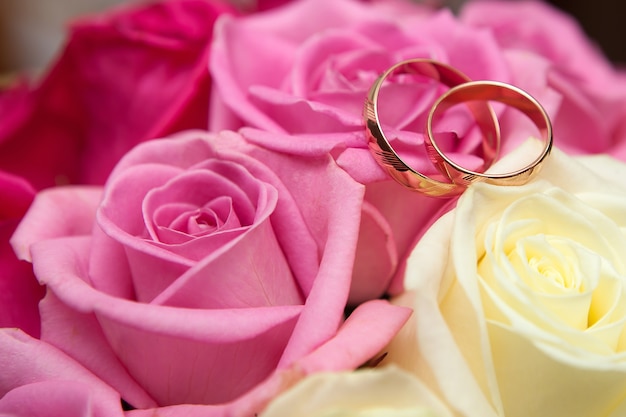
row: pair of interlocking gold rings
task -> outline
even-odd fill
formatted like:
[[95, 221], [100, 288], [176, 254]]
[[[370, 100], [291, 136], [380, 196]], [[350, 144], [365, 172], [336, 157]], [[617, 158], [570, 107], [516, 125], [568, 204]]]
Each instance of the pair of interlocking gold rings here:
[[[370, 149], [376, 160], [395, 180], [412, 190], [434, 197], [453, 197], [462, 193], [471, 183], [480, 181], [500, 185], [520, 185], [528, 182], [533, 175], [538, 172], [543, 162], [550, 152], [552, 145], [552, 129], [550, 120], [546, 112], [539, 102], [526, 92], [512, 85], [495, 81], [474, 81], [455, 68], [434, 60], [417, 58], [402, 61], [392, 66], [379, 76], [372, 86], [365, 103], [364, 116]], [[482, 151], [484, 162], [483, 167], [485, 171], [497, 160], [500, 148], [501, 136], [499, 121], [488, 101], [499, 102], [517, 109], [526, 115], [538, 129], [543, 146], [542, 150], [535, 160], [520, 169], [505, 173], [490, 174], [469, 170], [452, 161], [440, 148], [434, 139], [433, 124], [450, 108], [461, 103], [465, 103], [482, 134]], [[450, 182], [444, 182], [433, 179], [411, 168], [392, 147], [382, 128], [379, 118], [378, 105], [379, 93], [385, 81], [391, 76], [398, 74], [412, 74], [433, 79], [450, 88], [434, 102], [427, 117], [424, 133], [424, 141], [428, 157], [433, 164]]]

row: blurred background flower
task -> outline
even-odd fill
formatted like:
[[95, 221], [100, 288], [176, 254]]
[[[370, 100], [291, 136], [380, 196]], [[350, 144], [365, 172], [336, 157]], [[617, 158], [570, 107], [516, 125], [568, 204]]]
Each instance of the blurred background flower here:
[[51, 59], [63, 42], [65, 35], [65, 29], [67, 20], [75, 16], [86, 13], [102, 11], [111, 6], [123, 3], [126, 0], [4, 0], [0, 6], [0, 69], [4, 73], [27, 69], [32, 70], [42, 68]]
[[[130, 2], [127, 0], [3, 0], [0, 4], [0, 75], [22, 70], [35, 70], [43, 68], [60, 48], [64, 40], [66, 24], [69, 19], [82, 14], [102, 11], [112, 6]], [[624, 31], [621, 17], [626, 13], [626, 3], [620, 3], [609, 0], [590, 2], [583, 0], [550, 0], [549, 2], [575, 17], [581, 24], [589, 36], [596, 41], [611, 60], [621, 63], [626, 63], [626, 50], [622, 42]], [[258, 7], [270, 7], [281, 0], [231, 0], [242, 8], [248, 10]], [[456, 10], [465, 0], [420, 0], [429, 3], [441, 3]]]

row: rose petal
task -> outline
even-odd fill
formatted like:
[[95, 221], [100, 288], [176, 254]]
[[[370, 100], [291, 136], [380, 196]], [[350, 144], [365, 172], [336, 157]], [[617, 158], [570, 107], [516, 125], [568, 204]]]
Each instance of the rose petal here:
[[260, 145], [266, 149], [274, 150], [279, 152], [305, 156], [318, 157], [323, 156], [329, 153], [335, 148], [366, 148], [367, 143], [362, 133], [350, 132], [315, 134], [308, 135], [304, 134], [295, 137], [302, 140], [294, 140], [294, 136], [260, 130], [246, 127], [241, 129], [240, 132], [246, 139], [252, 143]]
[[[222, 247], [214, 251], [187, 272], [177, 278], [175, 282], [153, 300], [151, 304], [206, 309], [233, 308], [245, 308], [288, 305], [301, 305], [304, 300], [277, 241], [269, 221], [264, 221], [246, 232], [245, 239], [233, 239]], [[241, 254], [247, 254], [242, 260]]]
[[[337, 371], [355, 368], [376, 355], [383, 348], [387, 341], [391, 340], [408, 319], [412, 312], [410, 309], [391, 305], [387, 302], [382, 300], [372, 300], [360, 305], [348, 318], [335, 337], [314, 352], [297, 363], [308, 373], [324, 371]], [[376, 329], [376, 337], [371, 337], [372, 329]]]
[[[351, 276], [346, 276], [346, 271], [352, 271], [362, 202], [363, 186], [355, 182], [328, 157], [306, 159], [306, 169], [302, 169], [301, 159], [274, 153], [258, 148], [252, 148], [250, 155], [264, 161], [267, 165], [272, 166], [275, 175], [282, 180], [286, 190], [279, 190], [279, 195], [291, 196], [293, 200], [281, 212], [277, 210], [272, 218], [274, 229], [290, 264], [303, 269], [309, 278], [314, 270], [316, 280], [303, 283], [298, 277], [300, 285], [307, 297], [304, 310], [280, 362], [284, 364], [304, 355], [334, 335], [342, 315], [348, 296]], [[310, 253], [304, 251], [300, 241], [296, 241], [295, 228], [286, 228], [288, 223], [277, 225], [285, 220], [291, 221], [303, 218], [318, 248], [318, 265], [313, 269], [305, 269], [301, 259], [305, 253], [311, 262]], [[311, 203], [311, 195], [324, 196], [323, 204]], [[328, 297], [328, 293], [332, 293], [334, 297]]]
[[[285, 368], [281, 368], [263, 383], [250, 392], [236, 403], [232, 405], [235, 415], [251, 415], [260, 410], [279, 393], [287, 389], [306, 376], [321, 372], [334, 372], [354, 369], [379, 354], [409, 317], [411, 313], [410, 309], [391, 306], [388, 302], [380, 300], [373, 300], [363, 304], [356, 309], [339, 329], [336, 335], [309, 354]], [[375, 327], [378, 333], [376, 337], [371, 337], [371, 326]]]
[[[254, 178], [241, 167], [235, 164], [217, 161], [211, 163], [180, 175], [160, 187], [154, 188], [147, 192], [143, 204], [143, 216], [146, 228], [154, 244], [191, 259], [198, 260], [208, 253], [219, 248], [228, 241], [235, 238], [256, 222], [260, 222], [272, 212], [276, 203], [276, 191]], [[158, 229], [164, 226], [157, 223], [154, 214], [157, 208], [174, 202], [179, 203], [190, 204], [196, 207], [202, 207], [218, 198], [227, 196], [231, 199], [236, 217], [243, 227], [225, 233], [216, 231], [205, 236], [197, 236], [193, 239], [173, 245], [160, 241]]]
[[364, 202], [363, 207], [355, 263], [348, 305], [357, 305], [365, 301], [381, 297], [387, 290], [398, 263], [398, 255], [392, 232], [385, 218], [369, 202]]
[[579, 78], [591, 80], [606, 80], [605, 72], [610, 71], [610, 65], [601, 55], [596, 45], [591, 42], [574, 18], [545, 3], [537, 2], [526, 2], [509, 4], [501, 1], [487, 0], [469, 3], [462, 9], [460, 16], [462, 21], [472, 26], [492, 29], [495, 40], [504, 47], [538, 53], [554, 61], [557, 66], [577, 74]]
[[[375, 47], [375, 43], [366, 37], [352, 31], [335, 30], [327, 31], [325, 36], [314, 36], [307, 39], [301, 44], [291, 69], [292, 77], [286, 79], [288, 91], [298, 97], [308, 98], [310, 92], [320, 90], [324, 91], [323, 83], [328, 81], [326, 77], [328, 72], [336, 72], [335, 66], [340, 64], [327, 58], [356, 50], [371, 49]], [[352, 114], [360, 114], [358, 110]]]
[[0, 399], [0, 414], [8, 416], [16, 416], [20, 415], [34, 417], [48, 417], [52, 415], [61, 415], [69, 417], [120, 417], [124, 416], [120, 401], [115, 399], [104, 400], [92, 392], [91, 388], [80, 382], [68, 381], [46, 381], [33, 383], [19, 387], [9, 392]]
[[32, 272], [32, 266], [19, 260], [10, 244], [10, 239], [22, 217], [32, 202], [36, 191], [22, 178], [0, 171], [0, 269], [2, 273], [0, 277], [0, 327], [16, 327], [35, 337], [39, 337], [40, 327], [38, 305], [39, 300], [43, 297], [45, 290], [39, 286]]
[[39, 285], [33, 273], [31, 264], [18, 260], [9, 243], [9, 240], [17, 225], [17, 220], [0, 222], [0, 268], [1, 272], [0, 277], [0, 327], [14, 327], [19, 328], [34, 337], [38, 337], [40, 332], [40, 319], [38, 307], [39, 300], [44, 296], [45, 289]]
[[82, 235], [90, 233], [93, 226], [96, 208], [100, 201], [102, 190], [98, 187], [78, 186], [70, 188], [53, 188], [40, 192], [36, 197], [31, 207], [18, 227], [11, 239], [11, 243], [19, 258], [25, 260], [31, 261], [30, 246], [39, 241], [60, 236]]
[[41, 303], [42, 319], [42, 340], [62, 351], [84, 367], [92, 372], [122, 395], [124, 400], [136, 407], [156, 407], [156, 402], [129, 374], [127, 370], [117, 357], [109, 345], [95, 315], [87, 313], [78, 312], [69, 308], [52, 292], [48, 293]]
[[[101, 288], [114, 284], [107, 281], [128, 282], [127, 278], [132, 278], [134, 294], [138, 300], [151, 300], [177, 277], [193, 264], [192, 260], [151, 243], [147, 238], [144, 220], [141, 215], [144, 195], [151, 189], [170, 179], [181, 171], [181, 169], [159, 165], [141, 165], [134, 169], [130, 169], [123, 174], [114, 177], [107, 187], [107, 191], [97, 212], [97, 222], [100, 230], [108, 236], [99, 240], [104, 244], [107, 239], [112, 241], [104, 246], [96, 246], [92, 256], [102, 260], [98, 268], [92, 268], [94, 285]], [[107, 257], [117, 255], [118, 261], [107, 266]], [[118, 274], [112, 275], [104, 274], [116, 265]], [[115, 242], [124, 245], [125, 251], [113, 248]], [[150, 281], [150, 286], [142, 285], [146, 279]], [[132, 187], [134, 193], [127, 193], [128, 187]], [[123, 267], [127, 272], [119, 269]]]
[[[418, 375], [428, 375], [436, 381], [448, 402], [467, 415], [477, 413], [486, 416], [495, 417], [499, 408], [495, 375], [488, 359], [489, 351], [485, 324], [480, 322], [480, 309], [471, 298], [461, 295], [468, 291], [463, 285], [452, 281], [446, 269], [449, 261], [450, 235], [455, 219], [451, 212], [440, 218], [426, 233], [408, 260], [405, 287], [411, 291], [393, 300], [394, 304], [413, 307], [414, 311], [412, 318], [391, 343], [388, 356], [389, 360]], [[454, 303], [444, 301], [455, 293]], [[476, 284], [469, 291], [478, 292]], [[463, 346], [462, 352], [458, 346]]]
[[[525, 337], [503, 326], [489, 324], [490, 339], [492, 346], [494, 366], [499, 380], [506, 380], [507, 384], [500, 384], [500, 393], [506, 412], [512, 415], [525, 415], [530, 410], [540, 410], [548, 415], [565, 412], [569, 416], [580, 417], [594, 415], [601, 415], [614, 406], [602, 401], [590, 401], [589, 398], [623, 398], [623, 394], [626, 390], [626, 383], [623, 366], [619, 367], [614, 364], [605, 369], [587, 369], [557, 360], [560, 356], [557, 349], [548, 349], [531, 342]], [[534, 364], [529, 368], [528, 363]], [[516, 378], [509, 378], [513, 374]], [[518, 358], [524, 358], [523, 362]]]
[[254, 86], [250, 88], [250, 101], [262, 110], [264, 115], [272, 119], [273, 123], [277, 123], [281, 127], [270, 131], [287, 132], [298, 134], [308, 134], [330, 132], [346, 132], [355, 130], [362, 125], [362, 118], [360, 114], [349, 113], [340, 111], [334, 106], [319, 102], [305, 99], [282, 91], [268, 88], [264, 86]]
[[3, 371], [0, 375], [0, 397], [16, 388], [38, 382], [54, 381], [58, 384], [62, 381], [76, 381], [89, 387], [93, 396], [104, 404], [111, 403], [119, 405], [119, 396], [116, 392], [62, 352], [48, 344], [28, 336], [19, 330], [9, 329], [0, 329], [0, 349], [3, 353], [0, 358]]
[[[247, 103], [245, 98], [248, 88], [256, 77], [271, 81], [278, 85], [290, 64], [289, 60], [285, 60], [285, 51], [295, 48], [280, 37], [270, 39], [259, 45], [254, 32], [239, 30], [232, 23], [232, 19], [224, 17], [216, 23], [212, 53], [210, 59], [210, 69], [215, 82], [214, 88], [221, 93], [212, 95], [211, 112], [209, 123], [209, 129], [214, 130], [235, 129], [239, 127], [235, 119], [232, 104], [237, 103], [235, 107], [237, 117], [245, 116], [252, 126], [280, 132], [280, 128], [266, 116], [252, 105]], [[253, 50], [273, 64], [271, 68], [262, 66], [254, 69], [245, 63], [250, 57], [246, 54], [227, 54], [226, 51], [239, 51]], [[242, 45], [242, 49], [233, 49], [228, 46], [232, 41]], [[234, 123], [224, 123], [232, 119]]]
[[324, 413], [348, 414], [357, 417], [364, 417], [374, 415], [384, 415], [388, 417], [439, 417], [452, 416], [451, 413], [423, 383], [412, 375], [393, 366], [383, 368], [335, 373], [321, 373], [307, 377], [293, 388], [274, 399], [260, 415], [264, 417], [275, 417], [287, 415], [301, 417]]
[[[274, 369], [291, 333], [302, 307], [298, 306], [267, 307], [260, 316], [257, 309], [207, 310], [182, 309], [135, 303], [106, 295], [91, 288], [82, 278], [87, 260], [84, 240], [78, 237], [40, 242], [32, 248], [37, 275], [64, 304], [79, 312], [96, 314], [108, 342], [135, 380], [161, 405], [176, 403], [202, 403], [209, 404], [229, 401], [242, 394], [263, 379]], [[224, 344], [237, 342], [238, 349], [224, 349]], [[212, 369], [210, 373], [196, 373], [198, 369]], [[165, 362], [164, 357], [176, 363]], [[193, 380], [188, 386], [190, 375]]]
[[18, 219], [22, 217], [31, 204], [36, 192], [26, 179], [16, 176], [4, 171], [0, 171], [0, 220], [11, 219]]

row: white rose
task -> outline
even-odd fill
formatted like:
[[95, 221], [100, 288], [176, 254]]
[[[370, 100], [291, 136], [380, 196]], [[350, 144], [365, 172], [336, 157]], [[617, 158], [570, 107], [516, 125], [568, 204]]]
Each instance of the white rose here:
[[430, 390], [414, 376], [393, 366], [377, 369], [358, 370], [354, 372], [320, 373], [307, 377], [292, 388], [274, 399], [259, 417], [427, 417], [452, 417], [452, 415]]
[[[395, 301], [415, 308], [413, 317], [390, 347], [389, 359], [419, 376], [464, 416], [493, 417], [626, 417], [626, 186], [626, 165], [607, 156], [571, 158], [555, 149], [536, 179], [524, 186], [507, 187], [478, 184], [471, 186], [460, 198], [456, 208], [438, 220], [416, 247], [407, 266], [405, 283], [408, 292]], [[509, 156], [506, 164], [524, 157], [534, 142], [529, 142]]]

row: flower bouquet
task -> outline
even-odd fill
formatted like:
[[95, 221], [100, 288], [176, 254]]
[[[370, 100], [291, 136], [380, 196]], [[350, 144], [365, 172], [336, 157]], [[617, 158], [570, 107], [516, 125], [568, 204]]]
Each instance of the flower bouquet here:
[[[214, 0], [161, 0], [128, 5], [74, 21], [63, 51], [38, 80], [21, 80], [0, 94], [1, 295], [0, 322], [0, 416], [176, 417], [235, 416], [626, 417], [626, 184], [626, 75], [608, 62], [570, 17], [538, 1], [472, 0], [457, 13], [404, 0], [303, 0], [237, 5]], [[452, 108], [430, 129], [436, 103], [477, 80], [528, 94], [546, 116], [550, 132], [546, 155], [524, 181], [512, 184], [482, 181], [494, 172], [514, 172], [537, 154], [537, 132], [505, 101], [484, 109], [496, 135], [493, 155], [485, 151], [485, 135], [475, 114]], [[407, 170], [447, 181], [455, 194], [439, 199], [401, 184], [392, 175], [400, 165], [387, 165], [390, 149]], [[402, 73], [381, 83], [380, 75], [401, 61], [437, 62], [459, 85], [441, 85], [447, 78]], [[366, 129], [368, 92], [381, 85], [375, 124], [385, 128], [387, 153], [376, 153]], [[455, 163], [475, 173], [461, 185], [432, 165], [434, 139]]]

